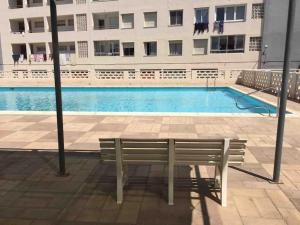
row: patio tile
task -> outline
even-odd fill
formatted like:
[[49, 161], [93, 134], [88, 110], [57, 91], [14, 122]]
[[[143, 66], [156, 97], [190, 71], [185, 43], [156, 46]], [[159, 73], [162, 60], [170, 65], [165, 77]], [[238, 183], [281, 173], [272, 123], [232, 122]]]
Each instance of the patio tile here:
[[89, 131], [97, 124], [93, 123], [68, 123], [64, 125], [64, 130], [67, 131], [72, 131], [76, 132], [80, 131], [85, 132]]
[[1, 123], [0, 126], [0, 130], [13, 131], [17, 131], [22, 130], [27, 127], [30, 127], [28, 126], [35, 124], [32, 122], [10, 122], [6, 123]]
[[24, 142], [24, 141], [28, 142], [32, 142], [37, 140], [43, 136], [49, 133], [50, 132], [44, 131], [18, 131], [16, 132], [11, 134], [5, 137], [0, 139], [0, 142]]
[[255, 217], [259, 218], [260, 216], [260, 215], [251, 197], [239, 196], [235, 196], [233, 197], [238, 211], [239, 211], [239, 214], [243, 217]]
[[285, 225], [287, 224], [283, 221], [285, 220], [279, 219], [270, 219], [256, 218], [246, 217], [242, 217], [242, 218], [244, 225], [265, 225], [269, 224], [276, 225]]

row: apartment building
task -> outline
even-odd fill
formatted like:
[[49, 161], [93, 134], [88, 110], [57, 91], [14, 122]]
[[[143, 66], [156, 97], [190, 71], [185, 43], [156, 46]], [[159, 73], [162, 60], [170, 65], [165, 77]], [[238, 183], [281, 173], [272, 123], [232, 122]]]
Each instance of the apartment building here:
[[[196, 69], [215, 69], [230, 68], [235, 69], [258, 68], [260, 64], [260, 56], [262, 48], [262, 26], [264, 14], [264, 0], [139, 0], [56, 0], [57, 4], [60, 58], [62, 69], [83, 70], [87, 69], [102, 70], [123, 70], [132, 69], [136, 70], [159, 69], [189, 70]], [[0, 6], [0, 13], [1, 17], [0, 26], [2, 53], [3, 70], [52, 70], [52, 55], [51, 28], [49, 0], [5, 0]]]
[[[283, 68], [284, 52], [285, 45], [287, 24], [288, 10], [288, 6], [289, 0], [265, 0], [265, 14], [263, 28], [263, 52], [261, 61], [262, 63], [262, 68]], [[300, 47], [299, 43], [300, 35], [300, 1], [296, 1], [296, 12], [291, 45], [292, 46], [291, 55], [291, 64], [290, 64], [292, 68], [300, 68]]]

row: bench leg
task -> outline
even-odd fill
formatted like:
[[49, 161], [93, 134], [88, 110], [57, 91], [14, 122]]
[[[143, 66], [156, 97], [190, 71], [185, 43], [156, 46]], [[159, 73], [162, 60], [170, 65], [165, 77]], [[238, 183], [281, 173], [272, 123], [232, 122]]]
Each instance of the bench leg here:
[[224, 142], [224, 146], [222, 158], [221, 176], [221, 203], [222, 207], [226, 207], [227, 205], [227, 186], [228, 168], [229, 148], [230, 146], [230, 139], [225, 139]]
[[123, 168], [122, 161], [121, 144], [120, 139], [115, 139], [116, 149], [116, 164], [117, 182], [117, 204], [121, 204], [123, 201]]
[[215, 165], [215, 175], [214, 179], [215, 179], [214, 187], [216, 188], [220, 188], [220, 179], [221, 181], [220, 176], [220, 166], [219, 165]]
[[169, 156], [168, 173], [168, 204], [170, 205], [174, 205], [174, 159], [174, 144], [175, 144], [173, 139], [169, 139]]
[[221, 184], [221, 203], [222, 207], [226, 207], [227, 205], [227, 184], [228, 170], [228, 166], [227, 166], [223, 168], [222, 167]]

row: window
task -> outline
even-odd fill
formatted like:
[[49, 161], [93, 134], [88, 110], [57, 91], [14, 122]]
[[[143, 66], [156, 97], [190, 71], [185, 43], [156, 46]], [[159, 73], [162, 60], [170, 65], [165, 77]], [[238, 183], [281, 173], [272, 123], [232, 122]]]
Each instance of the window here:
[[76, 15], [77, 27], [77, 31], [87, 31], [87, 15], [85, 14], [78, 14]]
[[132, 42], [126, 42], [128, 43], [123, 43], [123, 55], [126, 56], [134, 56], [134, 43]]
[[134, 14], [123, 14], [122, 17], [122, 28], [125, 29], [130, 29], [134, 28]]
[[67, 46], [59, 46], [59, 51], [60, 53], [64, 53], [68, 51], [67, 48]]
[[216, 21], [241, 21], [245, 20], [246, 9], [245, 5], [241, 5], [237, 6], [219, 7], [216, 8]]
[[180, 40], [176, 41], [169, 41], [169, 55], [172, 56], [181, 56], [182, 54], [182, 41]]
[[44, 28], [44, 22], [42, 21], [37, 21], [35, 22], [34, 23], [34, 27], [37, 28]]
[[234, 35], [232, 36], [222, 36], [212, 37], [211, 40], [211, 53], [240, 53], [244, 52], [245, 36], [243, 35]]
[[197, 39], [193, 40], [194, 44], [193, 42], [194, 47], [193, 50], [193, 54], [198, 55], [205, 55], [207, 54], [207, 50], [208, 40], [206, 39]]
[[198, 23], [208, 23], [209, 19], [209, 8], [198, 8], [196, 9], [195, 10], [195, 22]]
[[157, 54], [157, 42], [146, 42], [144, 43], [145, 55], [148, 56], [156, 56]]
[[98, 27], [96, 28], [103, 29], [105, 28], [105, 20], [103, 19], [99, 19], [98, 22]]
[[79, 41], [78, 44], [78, 54], [79, 58], [88, 58], [88, 42], [86, 41]]
[[45, 53], [46, 51], [46, 50], [45, 46], [37, 46], [36, 48], [36, 52], [37, 54], [41, 53]]
[[108, 41], [95, 41], [94, 44], [95, 52], [95, 56], [118, 56], [120, 55], [119, 48], [119, 41], [117, 40], [112, 40]]
[[183, 10], [173, 10], [175, 11], [170, 11], [170, 25], [173, 26], [182, 26], [183, 24]]
[[71, 45], [69, 46], [70, 52], [75, 52], [75, 45]]
[[260, 4], [253, 4], [252, 7], [252, 19], [260, 19], [264, 18], [264, 4], [262, 3], [258, 3]]
[[68, 26], [74, 26], [74, 20], [72, 19], [68, 19]]
[[249, 51], [261, 51], [262, 47], [262, 38], [260, 37], [250, 37], [249, 47]]
[[57, 26], [66, 26], [66, 21], [64, 20], [57, 20]]
[[144, 27], [149, 28], [153, 27], [157, 27], [157, 13], [155, 12], [148, 12], [144, 13]]

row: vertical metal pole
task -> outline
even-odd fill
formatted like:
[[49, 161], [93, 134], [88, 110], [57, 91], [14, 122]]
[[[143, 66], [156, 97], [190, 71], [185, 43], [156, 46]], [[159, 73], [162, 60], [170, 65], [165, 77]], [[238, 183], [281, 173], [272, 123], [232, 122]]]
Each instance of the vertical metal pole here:
[[62, 106], [61, 85], [60, 71], [59, 54], [58, 36], [57, 25], [57, 15], [56, 4], [55, 0], [50, 0], [51, 25], [52, 31], [52, 41], [54, 69], [55, 85], [56, 103], [57, 125], [58, 142], [59, 154], [59, 173], [58, 175], [62, 176], [66, 176], [65, 165], [64, 144], [64, 138], [63, 121]]
[[293, 28], [295, 17], [296, 0], [289, 0], [288, 16], [286, 38], [284, 60], [282, 79], [281, 91], [280, 102], [279, 115], [277, 131], [276, 147], [275, 154], [274, 166], [273, 175], [273, 182], [278, 183], [280, 178], [281, 161], [282, 153], [283, 141], [284, 133], [285, 119], [287, 99], [288, 90], [288, 86], [290, 67], [290, 63], [291, 41], [293, 32]]

